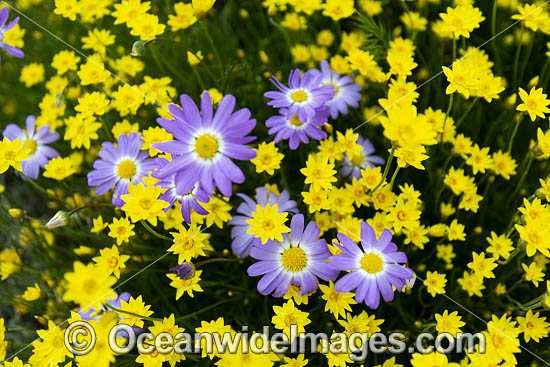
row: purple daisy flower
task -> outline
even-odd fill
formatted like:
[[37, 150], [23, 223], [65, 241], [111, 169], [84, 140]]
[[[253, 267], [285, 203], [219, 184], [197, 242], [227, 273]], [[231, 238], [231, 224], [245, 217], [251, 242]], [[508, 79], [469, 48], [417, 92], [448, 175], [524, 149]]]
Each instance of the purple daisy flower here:
[[32, 179], [37, 179], [39, 175], [39, 169], [47, 164], [50, 159], [59, 156], [59, 152], [45, 144], [56, 142], [59, 138], [58, 132], [51, 132], [49, 126], [43, 126], [36, 130], [35, 117], [31, 115], [26, 118], [25, 130], [14, 124], [7, 125], [3, 132], [3, 136], [11, 140], [19, 139], [28, 150], [29, 154], [29, 158], [21, 162], [23, 174]]
[[264, 207], [268, 204], [271, 206], [278, 204], [279, 213], [286, 212], [298, 213], [297, 205], [294, 200], [289, 200], [289, 193], [284, 189], [278, 197], [274, 192], [270, 192], [264, 187], [258, 187], [256, 190], [256, 201], [244, 194], [239, 193], [238, 196], [244, 200], [237, 209], [237, 213], [242, 214], [233, 216], [229, 223], [233, 227], [231, 231], [232, 245], [232, 250], [240, 257], [245, 258], [249, 253], [251, 248], [256, 244], [261, 246], [261, 239], [246, 231], [251, 227], [245, 220], [252, 218], [252, 212], [255, 212], [257, 205]]
[[370, 167], [375, 167], [385, 163], [384, 159], [375, 155], [371, 155], [376, 151], [370, 140], [359, 135], [357, 140], [357, 144], [361, 145], [363, 148], [361, 152], [350, 159], [346, 152], [340, 172], [343, 177], [355, 178], [360, 179], [361, 175], [361, 170]]
[[321, 140], [327, 137], [327, 134], [319, 128], [328, 120], [328, 108], [322, 107], [316, 110], [316, 114], [312, 117], [309, 117], [303, 122], [295, 115], [288, 119], [288, 111], [285, 107], [279, 110], [280, 115], [273, 116], [266, 120], [266, 126], [270, 128], [268, 132], [271, 135], [276, 134], [274, 140], [275, 144], [282, 140], [288, 139], [290, 149], [294, 150], [299, 146], [300, 142], [307, 144], [309, 141], [308, 136], [316, 140]]
[[[176, 184], [175, 179], [176, 175], [175, 174], [160, 181], [157, 185], [167, 190], [158, 198], [167, 202], [170, 204], [165, 210], [166, 211], [171, 208], [176, 200], [181, 204], [181, 211], [183, 219], [190, 224], [191, 222], [191, 208], [197, 213], [201, 215], [208, 215], [208, 212], [202, 207], [201, 203], [207, 203], [210, 199], [208, 193], [201, 188], [198, 181], [188, 193], [179, 196], [176, 191]], [[161, 167], [165, 166], [169, 162], [163, 158], [158, 158], [158, 166]]]
[[290, 119], [296, 114], [300, 121], [304, 121], [315, 116], [319, 108], [333, 97], [335, 91], [333, 85], [320, 85], [323, 75], [312, 70], [305, 73], [300, 77], [300, 69], [295, 69], [290, 72], [288, 81], [289, 87], [287, 87], [273, 77], [269, 80], [281, 91], [271, 91], [264, 93], [264, 96], [271, 99], [267, 104], [276, 108], [287, 108], [287, 113], [286, 117]]
[[322, 74], [321, 85], [333, 85], [335, 90], [334, 96], [324, 104], [330, 109], [330, 114], [333, 119], [336, 119], [340, 113], [344, 115], [348, 113], [348, 106], [356, 108], [359, 106], [359, 102], [361, 98], [361, 94], [358, 92], [361, 90], [362, 86], [353, 82], [352, 78], [348, 76], [341, 76], [338, 72], [332, 71], [327, 61], [323, 60], [320, 64], [321, 70], [313, 69]]
[[235, 105], [235, 98], [231, 95], [224, 96], [219, 105], [214, 116], [211, 97], [208, 92], [203, 92], [201, 100], [201, 113], [191, 98], [185, 94], [180, 96], [182, 108], [170, 103], [168, 108], [174, 120], [158, 118], [157, 122], [177, 139], [154, 144], [154, 148], [173, 155], [172, 160], [158, 171], [155, 176], [160, 179], [164, 179], [175, 174], [176, 191], [178, 195], [187, 194], [199, 181], [202, 188], [211, 196], [216, 186], [224, 196], [229, 197], [232, 193], [232, 183], [244, 183], [244, 175], [241, 169], [230, 159], [249, 160], [256, 156], [256, 152], [245, 144], [255, 139], [255, 137], [246, 135], [252, 131], [256, 124], [256, 119], [250, 119], [250, 111], [246, 108], [233, 112]]
[[[97, 321], [102, 317], [97, 311], [99, 311], [91, 306], [88, 311], [84, 312], [82, 308], [79, 309], [77, 313], [81, 316], [82, 320], [87, 321], [93, 320]], [[114, 298], [108, 299], [105, 304], [115, 308], [121, 308], [121, 300], [128, 302], [131, 297], [131, 294], [127, 292], [124, 292]], [[108, 311], [108, 309], [102, 306], [102, 310]]]
[[276, 297], [282, 297], [288, 292], [291, 283], [300, 287], [299, 296], [310, 294], [318, 288], [319, 284], [318, 278], [328, 281], [337, 278], [338, 271], [328, 266], [327, 260], [330, 256], [330, 252], [324, 239], [319, 239], [320, 229], [314, 222], [309, 222], [304, 230], [304, 216], [298, 213], [292, 217], [290, 236], [284, 232], [282, 243], [270, 240], [264, 245], [255, 245], [250, 252], [251, 257], [260, 261], [250, 266], [247, 271], [249, 276], [258, 276], [263, 275], [257, 286], [259, 292], [263, 295], [272, 294]]
[[24, 56], [23, 51], [16, 47], [7, 44], [3, 41], [5, 37], [5, 32], [9, 31], [19, 22], [19, 17], [14, 18], [7, 26], [5, 24], [9, 17], [9, 11], [7, 7], [3, 7], [0, 12], [0, 49], [3, 49], [11, 55], [17, 58], [23, 58]]
[[149, 172], [154, 171], [158, 166], [156, 159], [150, 159], [147, 150], [141, 150], [143, 142], [141, 136], [134, 132], [128, 135], [120, 135], [116, 146], [110, 142], [101, 143], [103, 148], [98, 154], [101, 159], [96, 160], [93, 164], [94, 170], [88, 173], [88, 186], [98, 186], [96, 190], [97, 195], [102, 195], [116, 185], [111, 202], [120, 208], [125, 202], [119, 197], [128, 193], [128, 188], [130, 183], [135, 184], [141, 182], [142, 178], [148, 176]]
[[372, 309], [376, 309], [379, 305], [381, 293], [385, 302], [393, 301], [394, 295], [393, 285], [397, 290], [402, 290], [408, 280], [414, 278], [414, 272], [410, 268], [398, 264], [407, 264], [407, 258], [405, 253], [397, 251], [397, 246], [391, 241], [392, 237], [391, 231], [384, 229], [377, 241], [374, 229], [365, 222], [361, 222], [361, 241], [362, 249], [346, 235], [338, 233], [337, 237], [341, 244], [337, 246], [344, 252], [329, 257], [331, 268], [341, 271], [348, 271], [348, 273], [338, 280], [335, 285], [335, 291], [346, 293], [355, 290], [355, 298], [358, 303], [364, 303]]

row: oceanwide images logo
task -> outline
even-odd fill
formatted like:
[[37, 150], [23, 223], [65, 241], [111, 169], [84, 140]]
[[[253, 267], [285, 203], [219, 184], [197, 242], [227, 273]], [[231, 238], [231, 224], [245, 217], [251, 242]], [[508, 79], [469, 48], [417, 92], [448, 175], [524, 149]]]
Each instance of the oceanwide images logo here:
[[[175, 335], [165, 332], [155, 335], [145, 332], [136, 333], [135, 329], [125, 324], [117, 324], [109, 331], [107, 343], [113, 352], [119, 354], [126, 354], [136, 349], [141, 354], [151, 354], [155, 352], [162, 354], [193, 354], [204, 353], [208, 354], [241, 353], [265, 354], [269, 353], [284, 354], [289, 352], [298, 354], [315, 353], [349, 354], [353, 361], [364, 361], [369, 353], [379, 354], [384, 353], [398, 354], [407, 353], [429, 353], [436, 351], [443, 353], [458, 352], [474, 352], [485, 353], [485, 337], [483, 333], [469, 334], [459, 333], [455, 335], [444, 333], [435, 336], [429, 333], [419, 334], [413, 344], [401, 333], [382, 334], [354, 333], [350, 334], [336, 333], [330, 335], [323, 333], [298, 333], [298, 325], [291, 325], [289, 335], [280, 332], [271, 334], [269, 326], [264, 326], [261, 333], [255, 332], [249, 333], [247, 325], [243, 327], [241, 332], [219, 333], [179, 333]], [[85, 355], [93, 351], [97, 341], [95, 330], [89, 322], [78, 321], [70, 324], [64, 335], [65, 347], [76, 356]]]

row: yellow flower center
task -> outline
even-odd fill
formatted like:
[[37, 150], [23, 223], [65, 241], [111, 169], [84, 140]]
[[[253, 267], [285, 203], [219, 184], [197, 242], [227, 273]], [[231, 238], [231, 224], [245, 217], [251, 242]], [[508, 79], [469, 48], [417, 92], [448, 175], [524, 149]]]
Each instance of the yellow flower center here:
[[273, 230], [274, 228], [274, 224], [272, 220], [268, 219], [264, 219], [261, 225], [261, 228], [265, 231], [267, 232]]
[[291, 247], [283, 252], [282, 257], [282, 264], [285, 269], [294, 272], [298, 272], [305, 268], [307, 264], [307, 258], [305, 252], [301, 248], [295, 247]]
[[109, 268], [113, 268], [117, 267], [118, 263], [118, 259], [115, 257], [113, 256], [107, 260], [107, 264]]
[[96, 289], [97, 285], [95, 280], [93, 279], [89, 279], [83, 283], [83, 289], [82, 289], [84, 293], [91, 293]]
[[329, 294], [329, 299], [333, 302], [339, 302], [341, 298], [341, 293], [340, 293], [336, 291], [331, 291], [330, 296]]
[[126, 233], [126, 227], [122, 226], [119, 226], [116, 231], [116, 232], [118, 235], [122, 235]]
[[35, 141], [31, 139], [28, 139], [23, 142], [23, 148], [27, 150], [28, 154], [28, 155], [32, 156], [36, 151], [37, 147], [37, 145]]
[[8, 150], [4, 152], [4, 157], [6, 161], [14, 161], [16, 157], [17, 153], [15, 151], [11, 150]]
[[301, 90], [300, 90], [293, 92], [291, 95], [291, 99], [296, 102], [303, 102], [307, 100], [308, 96], [308, 95], [305, 91]]
[[194, 242], [193, 238], [186, 238], [179, 244], [181, 245], [183, 249], [188, 250], [192, 249], [194, 246]]
[[318, 179], [322, 178], [321, 177], [321, 171], [318, 169], [314, 169], [312, 172], [312, 174], [313, 178]]
[[503, 346], [504, 344], [504, 337], [498, 331], [491, 337], [494, 346], [497, 348], [499, 348]]
[[218, 151], [219, 146], [218, 141], [213, 135], [209, 134], [204, 134], [196, 139], [195, 144], [195, 150], [199, 156], [204, 159], [210, 159], [215, 156]]
[[403, 221], [406, 220], [407, 216], [406, 212], [402, 210], [399, 210], [396, 215], [396, 216], [399, 221]]
[[140, 200], [139, 201], [140, 207], [145, 210], [149, 210], [151, 209], [153, 205], [153, 201], [150, 199], [142, 199]]
[[120, 178], [125, 179], [130, 179], [135, 175], [136, 171], [136, 167], [134, 163], [132, 161], [128, 160], [123, 160], [118, 166], [118, 174]]
[[297, 114], [296, 114], [290, 119], [290, 123], [295, 126], [299, 126], [303, 125], [303, 122], [299, 120], [299, 117], [298, 119]]
[[351, 160], [354, 165], [359, 165], [363, 164], [364, 160], [364, 158], [363, 154], [359, 153], [360, 154], [355, 154]]
[[271, 163], [272, 159], [271, 155], [267, 154], [261, 154], [263, 155], [259, 155], [258, 158], [263, 165], [266, 165]]
[[381, 257], [377, 254], [371, 253], [369, 254], [365, 254], [361, 260], [361, 267], [366, 271], [371, 274], [374, 274], [380, 272], [383, 268], [383, 261]]
[[297, 325], [297, 319], [291, 314], [287, 315], [286, 314], [284, 321], [285, 325], [289, 327], [292, 325]]
[[538, 106], [536, 105], [538, 105], [536, 101], [537, 100], [531, 99], [527, 99], [525, 102], [525, 103], [530, 110], [536, 110]]

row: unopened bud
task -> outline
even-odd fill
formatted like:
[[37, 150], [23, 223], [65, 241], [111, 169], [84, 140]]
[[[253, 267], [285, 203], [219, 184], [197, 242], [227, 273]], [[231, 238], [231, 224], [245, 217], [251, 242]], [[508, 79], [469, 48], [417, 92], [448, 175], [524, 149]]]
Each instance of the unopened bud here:
[[240, 9], [239, 10], [239, 16], [242, 18], [240, 19], [247, 20], [249, 17], [249, 13], [246, 9], [242, 8]]
[[58, 109], [62, 107], [65, 103], [66, 102], [66, 98], [64, 94], [63, 93], [59, 93], [55, 95], [55, 101], [54, 103], [56, 108]]
[[192, 263], [186, 262], [183, 263], [178, 265], [170, 269], [176, 276], [182, 280], [187, 280], [191, 278], [192, 278], [195, 273], [195, 267]]
[[331, 134], [333, 131], [333, 127], [330, 123], [326, 122], [325, 122], [323, 126], [327, 133]]
[[543, 192], [542, 188], [538, 188], [535, 192], [535, 196], [540, 199], [543, 200], [545, 200], [546, 196]]
[[12, 208], [13, 209], [9, 209], [8, 212], [10, 215], [11, 216], [16, 219], [20, 219], [24, 217], [25, 213], [22, 209]]
[[406, 288], [412, 289], [414, 286], [416, 278], [416, 274], [413, 274], [413, 277], [410, 279], [406, 280], [405, 285]]
[[272, 17], [273, 16], [277, 13], [277, 6], [273, 4], [268, 7], [268, 12], [267, 10], [268, 15]]
[[532, 148], [532, 153], [535, 158], [536, 158], [540, 157], [544, 155], [544, 153], [537, 145], [533, 150]]
[[259, 56], [262, 63], [267, 64], [269, 62], [269, 58], [267, 54], [264, 50], [262, 50], [259, 52]]
[[526, 250], [526, 246], [527, 244], [525, 240], [521, 239], [520, 238], [517, 244], [517, 248], [518, 247], [520, 251], [524, 251]]
[[134, 42], [134, 43], [132, 46], [132, 50], [130, 54], [132, 56], [137, 57], [143, 55], [145, 51], [145, 46], [144, 42], [139, 40], [139, 41]]
[[54, 217], [50, 219], [46, 225], [46, 228], [51, 229], [66, 226], [69, 222], [69, 215], [70, 214], [65, 211], [61, 210], [59, 210], [55, 215]]

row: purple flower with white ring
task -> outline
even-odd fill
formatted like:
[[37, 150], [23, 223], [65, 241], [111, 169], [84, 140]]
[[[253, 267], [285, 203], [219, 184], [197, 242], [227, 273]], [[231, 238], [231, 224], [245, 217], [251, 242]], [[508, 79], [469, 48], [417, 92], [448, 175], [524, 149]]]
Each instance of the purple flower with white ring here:
[[174, 136], [175, 140], [153, 144], [154, 148], [172, 155], [172, 160], [158, 171], [154, 176], [162, 180], [175, 174], [176, 192], [180, 195], [187, 194], [199, 181], [201, 187], [211, 196], [216, 186], [224, 196], [229, 197], [232, 193], [232, 183], [244, 183], [244, 175], [241, 169], [230, 159], [245, 160], [251, 160], [256, 156], [256, 152], [245, 144], [254, 140], [255, 136], [246, 136], [252, 131], [256, 124], [256, 119], [250, 119], [250, 111], [245, 108], [233, 112], [235, 105], [235, 98], [231, 95], [225, 95], [220, 102], [214, 116], [211, 98], [209, 92], [203, 92], [201, 99], [201, 112], [191, 98], [187, 94], [180, 95], [181, 108], [173, 104], [169, 104], [168, 108], [174, 120], [158, 117], [157, 122], [168, 132]]
[[282, 243], [270, 240], [264, 245], [255, 245], [250, 252], [251, 257], [260, 261], [249, 267], [247, 271], [250, 276], [262, 276], [257, 286], [259, 292], [263, 295], [273, 294], [274, 297], [282, 297], [288, 292], [291, 283], [300, 287], [299, 295], [301, 296], [312, 293], [319, 287], [319, 278], [326, 281], [333, 280], [337, 277], [338, 271], [328, 266], [327, 260], [330, 256], [330, 252], [324, 239], [319, 238], [320, 228], [313, 222], [309, 222], [304, 230], [304, 216], [298, 213], [292, 217], [290, 226], [291, 230], [290, 235], [284, 232]]
[[274, 143], [277, 143], [282, 140], [289, 140], [289, 146], [291, 150], [296, 150], [301, 141], [306, 144], [309, 143], [308, 136], [316, 140], [321, 140], [327, 137], [327, 134], [319, 128], [324, 125], [328, 118], [328, 108], [322, 107], [318, 109], [313, 117], [309, 117], [303, 122], [298, 118], [296, 114], [289, 118], [287, 109], [283, 108], [279, 110], [280, 115], [272, 116], [266, 120], [266, 126], [270, 128], [268, 132], [271, 135], [275, 134]]
[[244, 194], [237, 194], [243, 201], [236, 210], [239, 215], [234, 215], [228, 223], [233, 227], [231, 231], [232, 245], [232, 250], [240, 257], [245, 258], [249, 253], [251, 248], [256, 244], [261, 246], [261, 238], [257, 237], [253, 234], [247, 232], [251, 225], [246, 222], [247, 219], [253, 218], [252, 213], [256, 211], [257, 204], [264, 207], [268, 204], [272, 205], [277, 204], [279, 213], [286, 212], [298, 213], [297, 204], [294, 200], [289, 199], [290, 195], [285, 189], [278, 195], [273, 192], [268, 191], [266, 187], [258, 187], [256, 190], [256, 201]]
[[26, 119], [25, 130], [21, 129], [18, 125], [12, 124], [7, 125], [3, 132], [3, 136], [11, 140], [19, 139], [27, 149], [29, 153], [29, 158], [21, 162], [22, 168], [22, 173], [31, 179], [37, 179], [39, 175], [39, 169], [47, 164], [51, 158], [59, 156], [57, 151], [47, 145], [56, 141], [60, 138], [58, 132], [51, 132], [49, 126], [43, 126], [37, 129], [35, 123], [35, 116], [29, 115]]
[[[167, 202], [170, 204], [165, 210], [166, 211], [171, 208], [173, 204], [177, 201], [181, 204], [181, 211], [183, 219], [189, 224], [191, 223], [191, 208], [197, 213], [201, 215], [208, 215], [208, 211], [205, 210], [201, 204], [207, 203], [210, 199], [208, 193], [201, 188], [198, 181], [189, 192], [183, 195], [178, 195], [176, 189], [175, 174], [162, 180], [157, 184], [162, 188], [167, 190], [158, 198]], [[169, 162], [163, 158], [158, 158], [158, 164], [161, 169], [165, 165]]]
[[120, 208], [125, 203], [120, 197], [128, 193], [128, 188], [130, 183], [136, 185], [151, 172], [158, 168], [157, 158], [150, 159], [147, 150], [141, 150], [143, 143], [142, 137], [133, 131], [130, 135], [119, 135], [116, 147], [112, 142], [106, 142], [102, 143], [102, 149], [98, 154], [101, 159], [96, 160], [93, 164], [94, 170], [88, 173], [88, 186], [97, 186], [96, 191], [97, 195], [103, 195], [116, 185], [111, 202]]
[[369, 167], [375, 167], [384, 164], [385, 160], [379, 156], [371, 155], [375, 152], [375, 148], [368, 138], [363, 138], [360, 134], [356, 142], [363, 147], [360, 153], [351, 158], [346, 153], [342, 165], [340, 172], [343, 177], [355, 178], [360, 179], [361, 175], [361, 171]]
[[267, 91], [264, 96], [271, 99], [267, 104], [275, 108], [287, 108], [287, 118], [291, 119], [296, 113], [299, 120], [304, 121], [315, 116], [318, 109], [333, 97], [335, 91], [333, 85], [320, 85], [323, 76], [319, 72], [309, 71], [300, 76], [300, 69], [295, 69], [290, 72], [288, 80], [289, 88], [273, 77], [269, 80], [281, 91]]
[[24, 58], [24, 52], [18, 48], [8, 44], [4, 42], [5, 34], [6, 32], [11, 30], [19, 21], [19, 17], [14, 18], [8, 25], [5, 25], [9, 17], [9, 11], [7, 7], [3, 7], [0, 12], [0, 49], [3, 49], [11, 55], [17, 58]]
[[322, 75], [321, 85], [333, 85], [335, 90], [334, 96], [330, 100], [325, 102], [325, 104], [330, 110], [330, 114], [333, 119], [336, 119], [340, 113], [344, 115], [348, 113], [348, 106], [357, 108], [362, 95], [358, 92], [362, 89], [362, 86], [353, 82], [352, 78], [348, 76], [342, 76], [338, 73], [331, 70], [329, 63], [324, 59], [320, 64], [321, 70], [313, 69], [316, 71], [321, 73]]
[[372, 309], [376, 309], [379, 305], [381, 293], [385, 302], [391, 302], [394, 297], [394, 288], [401, 291], [407, 282], [415, 276], [413, 270], [399, 264], [407, 264], [407, 258], [404, 252], [399, 252], [397, 246], [392, 241], [392, 233], [385, 228], [377, 240], [374, 229], [365, 222], [361, 222], [361, 236], [360, 240], [362, 249], [346, 235], [338, 233], [337, 237], [341, 245], [336, 244], [344, 253], [329, 256], [331, 268], [338, 271], [346, 271], [347, 273], [335, 283], [335, 290], [342, 293], [347, 293], [355, 290], [355, 298], [358, 303], [364, 303]]

